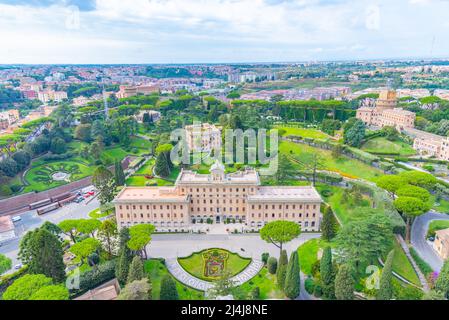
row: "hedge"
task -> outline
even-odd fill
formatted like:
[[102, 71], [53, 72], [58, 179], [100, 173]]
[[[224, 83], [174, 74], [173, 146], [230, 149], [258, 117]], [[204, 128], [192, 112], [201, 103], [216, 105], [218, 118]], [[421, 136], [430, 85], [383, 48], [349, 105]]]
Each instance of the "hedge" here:
[[413, 247], [411, 247], [410, 250], [411, 255], [414, 260], [423, 274], [427, 276], [428, 274], [433, 272], [433, 270], [427, 262], [422, 259]]
[[81, 274], [79, 284], [79, 289], [71, 289], [70, 292], [71, 296], [78, 296], [114, 278], [115, 274], [116, 260], [114, 259], [101, 264], [96, 267]]

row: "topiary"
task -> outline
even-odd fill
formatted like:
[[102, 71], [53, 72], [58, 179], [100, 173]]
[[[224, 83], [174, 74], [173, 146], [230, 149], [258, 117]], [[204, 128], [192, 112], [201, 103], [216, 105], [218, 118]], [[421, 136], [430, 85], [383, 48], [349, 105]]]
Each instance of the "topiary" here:
[[277, 264], [277, 259], [274, 257], [269, 257], [269, 259], [267, 261], [267, 268], [269, 273], [272, 274], [276, 274], [277, 268], [278, 262]]

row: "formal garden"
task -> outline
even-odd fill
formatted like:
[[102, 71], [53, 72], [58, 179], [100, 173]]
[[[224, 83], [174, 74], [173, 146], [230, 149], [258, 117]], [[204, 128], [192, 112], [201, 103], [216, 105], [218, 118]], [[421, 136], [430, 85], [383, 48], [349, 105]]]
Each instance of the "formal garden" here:
[[236, 253], [233, 253], [223, 249], [216, 248], [214, 249], [209, 249], [193, 253], [187, 257], [178, 258], [179, 263], [187, 272], [193, 276], [206, 281], [211, 281], [219, 279], [223, 274], [228, 273], [231, 277], [240, 273], [251, 263], [251, 259], [242, 257]]
[[24, 176], [25, 186], [22, 192], [24, 193], [32, 191], [41, 191], [53, 188], [65, 184], [82, 179], [92, 174], [94, 169], [90, 164], [85, 162], [80, 159], [74, 159], [70, 161], [62, 161], [48, 162], [40, 160], [33, 163], [32, 168], [27, 171]]

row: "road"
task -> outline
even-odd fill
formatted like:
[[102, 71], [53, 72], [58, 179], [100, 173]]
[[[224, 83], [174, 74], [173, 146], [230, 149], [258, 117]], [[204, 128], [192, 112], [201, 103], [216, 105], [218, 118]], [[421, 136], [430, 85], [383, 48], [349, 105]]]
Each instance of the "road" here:
[[[194, 252], [216, 247], [226, 249], [233, 252], [236, 252], [243, 256], [257, 259], [261, 259], [262, 253], [267, 252], [272, 256], [279, 257], [279, 248], [260, 239], [259, 233], [250, 234], [236, 234], [222, 235], [200, 234], [153, 234], [151, 243], [147, 248], [148, 256], [154, 258], [174, 258], [187, 256]], [[284, 249], [286, 249], [289, 254], [307, 240], [320, 237], [320, 233], [302, 233], [299, 237], [284, 245]]]
[[422, 258], [436, 271], [440, 271], [443, 264], [442, 260], [436, 253], [432, 247], [426, 239], [427, 230], [429, 225], [431, 221], [436, 220], [449, 220], [449, 215], [435, 212], [436, 211], [429, 211], [429, 212], [416, 218], [412, 226], [411, 235], [411, 244]]
[[[17, 257], [20, 240], [24, 235], [25, 233], [38, 227], [46, 221], [49, 221], [56, 224], [64, 220], [71, 219], [75, 219], [88, 218], [88, 213], [99, 207], [99, 203], [97, 199], [93, 199], [89, 204], [81, 203], [79, 204], [75, 203], [71, 203], [57, 210], [45, 214], [41, 216], [37, 215], [36, 210], [28, 211], [19, 215], [23, 219], [15, 224], [17, 238], [5, 242], [0, 245], [0, 252], [8, 257], [12, 260], [14, 266], [20, 262]], [[12, 272], [15, 270], [13, 269], [8, 272]]]

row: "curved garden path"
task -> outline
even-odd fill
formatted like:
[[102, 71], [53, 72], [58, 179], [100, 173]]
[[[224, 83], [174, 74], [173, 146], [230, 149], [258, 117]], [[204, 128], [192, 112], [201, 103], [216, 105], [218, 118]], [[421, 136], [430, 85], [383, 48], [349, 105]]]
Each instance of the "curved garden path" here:
[[[165, 260], [165, 264], [169, 272], [179, 281], [184, 284], [197, 290], [206, 291], [213, 287], [213, 284], [210, 282], [202, 280], [193, 276], [183, 269], [178, 262], [177, 258], [170, 258]], [[259, 260], [253, 259], [246, 269], [237, 275], [231, 278], [235, 285], [240, 285], [248, 281], [259, 273], [263, 266], [263, 262]]]

